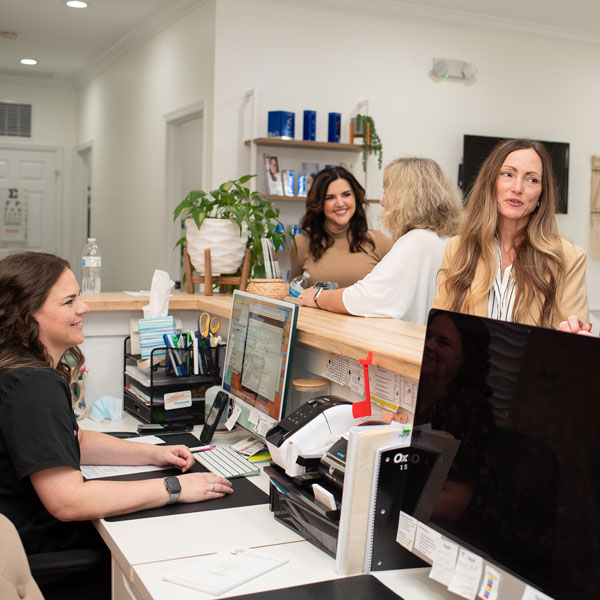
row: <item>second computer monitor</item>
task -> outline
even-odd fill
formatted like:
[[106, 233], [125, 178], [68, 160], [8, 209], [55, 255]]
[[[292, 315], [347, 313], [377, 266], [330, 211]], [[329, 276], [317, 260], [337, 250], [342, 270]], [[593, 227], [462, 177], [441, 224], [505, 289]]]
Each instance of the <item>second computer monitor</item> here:
[[236, 290], [233, 299], [226, 357], [223, 372], [223, 387], [233, 398], [235, 411], [241, 411], [236, 421], [263, 441], [268, 430], [281, 420], [285, 407], [298, 309], [296, 304]]

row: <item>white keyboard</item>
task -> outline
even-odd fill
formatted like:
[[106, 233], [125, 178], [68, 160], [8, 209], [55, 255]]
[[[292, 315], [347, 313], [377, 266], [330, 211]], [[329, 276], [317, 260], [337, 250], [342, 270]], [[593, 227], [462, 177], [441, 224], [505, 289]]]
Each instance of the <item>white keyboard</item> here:
[[194, 459], [211, 472], [228, 479], [240, 477], [254, 476], [260, 474], [260, 469], [234, 450], [227, 446], [215, 446], [213, 449], [200, 452], [193, 453]]

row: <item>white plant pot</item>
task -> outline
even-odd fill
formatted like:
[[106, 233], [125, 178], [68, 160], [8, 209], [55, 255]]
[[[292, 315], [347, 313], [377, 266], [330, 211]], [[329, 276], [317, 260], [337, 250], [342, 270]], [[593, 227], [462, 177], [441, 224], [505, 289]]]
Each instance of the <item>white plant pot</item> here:
[[193, 266], [198, 273], [204, 274], [204, 250], [210, 247], [212, 275], [230, 274], [235, 273], [242, 263], [248, 237], [248, 229], [246, 223], [242, 223], [242, 235], [235, 222], [226, 219], [206, 218], [199, 229], [192, 218], [187, 218], [185, 222], [186, 229], [187, 249]]

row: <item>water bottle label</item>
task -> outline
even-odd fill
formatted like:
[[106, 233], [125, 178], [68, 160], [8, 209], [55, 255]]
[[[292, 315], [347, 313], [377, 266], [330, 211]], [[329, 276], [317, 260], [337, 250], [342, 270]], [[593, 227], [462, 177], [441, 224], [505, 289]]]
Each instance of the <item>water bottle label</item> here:
[[301, 293], [302, 293], [303, 289], [302, 287], [296, 284], [292, 283], [289, 288], [289, 292], [290, 296], [297, 298], [300, 297]]
[[101, 267], [101, 257], [96, 256], [98, 257], [82, 257], [82, 266], [85, 267]]

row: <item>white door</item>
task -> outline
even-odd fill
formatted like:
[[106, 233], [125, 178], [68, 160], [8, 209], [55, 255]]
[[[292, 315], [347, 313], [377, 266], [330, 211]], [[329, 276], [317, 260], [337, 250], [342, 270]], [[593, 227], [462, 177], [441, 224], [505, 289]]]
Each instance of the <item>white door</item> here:
[[17, 251], [30, 250], [59, 254], [59, 242], [60, 205], [58, 199], [59, 159], [57, 149], [13, 148], [0, 146], [0, 258]]

